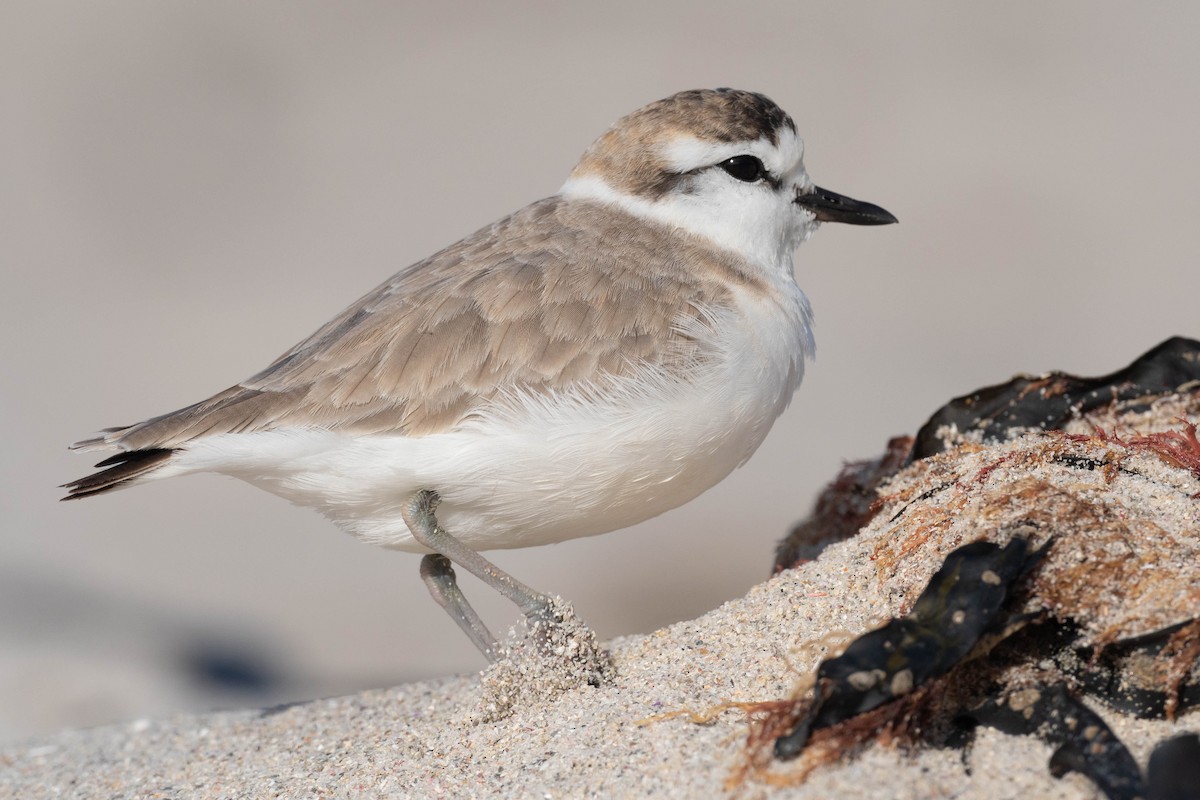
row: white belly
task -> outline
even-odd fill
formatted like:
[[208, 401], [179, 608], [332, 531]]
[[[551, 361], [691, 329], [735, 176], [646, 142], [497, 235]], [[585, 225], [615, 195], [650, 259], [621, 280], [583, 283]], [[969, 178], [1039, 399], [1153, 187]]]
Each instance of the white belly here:
[[577, 390], [564, 396], [517, 398], [452, 432], [413, 438], [398, 436], [352, 436], [327, 431], [295, 430], [220, 435], [197, 441], [180, 460], [185, 471], [208, 469], [231, 474], [322, 513], [359, 538], [391, 548], [422, 552], [400, 517], [400, 505], [415, 491], [432, 488], [443, 497], [437, 514], [445, 530], [477, 550], [531, 546], [602, 533], [629, 526], [683, 504], [720, 481], [755, 451], [797, 387], [811, 342], [807, 301], [789, 278], [784, 297], [742, 296], [739, 309], [718, 312], [712, 323], [719, 357], [683, 376], [647, 372], [593, 397]]

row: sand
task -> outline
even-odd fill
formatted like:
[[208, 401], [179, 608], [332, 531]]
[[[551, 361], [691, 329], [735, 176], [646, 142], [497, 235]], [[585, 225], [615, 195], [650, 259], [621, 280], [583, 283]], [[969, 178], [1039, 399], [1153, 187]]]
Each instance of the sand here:
[[[1168, 531], [1176, 549], [1200, 547], [1200, 479], [1144, 453], [1129, 455], [1122, 471], [1074, 467], [1061, 448], [1077, 447], [1091, 458], [1122, 458], [1118, 444], [1031, 436], [987, 449], [967, 444], [958, 455], [922, 462], [893, 481], [893, 499], [859, 535], [826, 548], [817, 559], [782, 573], [708, 614], [646, 635], [611, 641], [613, 675], [602, 685], [551, 679], [517, 634], [513, 659], [479, 675], [460, 676], [273, 709], [185, 716], [73, 731], [0, 751], [0, 798], [167, 798], [652, 797], [909, 798], [1091, 798], [1099, 796], [1090, 781], [1075, 773], [1056, 780], [1046, 768], [1052, 748], [1038, 740], [982, 729], [969, 750], [922, 747], [908, 752], [874, 743], [858, 756], [815, 768], [802, 784], [786, 785], [805, 763], [772, 764], [766, 773], [737, 776], [747, 757], [748, 717], [743, 709], [721, 705], [787, 699], [830, 648], [902, 611], [955, 543], [984, 529], [969, 510], [987, 510], [984, 495], [1005, 497], [1006, 482], [1023, 487], [1020, 502], [1029, 502], [1028, 483], [1047, 468], [1046, 490], [1094, 501], [1120, 521], [1140, 512], [1155, 523], [1136, 530]], [[1200, 729], [1200, 713], [1194, 708], [1174, 722], [1135, 720], [1089, 700], [1143, 766], [1154, 744], [1177, 732]], [[950, 474], [962, 513], [946, 525], [926, 526], [946, 500], [922, 491], [920, 480], [945, 482]], [[1039, 462], [1029, 454], [1045, 443], [1055, 448], [1053, 463]], [[919, 534], [923, 544], [899, 560], [895, 550]], [[711, 712], [703, 725], [679, 711]]]
[[[800, 652], [802, 643], [818, 640], [831, 630], [864, 631], [888, 612], [869, 567], [850, 558], [853, 546], [834, 546], [823, 558], [757, 586], [747, 595], [704, 616], [651, 634], [612, 641], [617, 678], [605, 687], [582, 686], [549, 699], [526, 698], [505, 719], [481, 721], [483, 697], [479, 676], [462, 676], [269, 710], [189, 716], [69, 732], [0, 753], [0, 796], [19, 798], [235, 798], [578, 797], [599, 796], [714, 797], [731, 793], [727, 783], [743, 757], [747, 726], [743, 712], [729, 709], [705, 726], [680, 718], [646, 721], [667, 711], [700, 710], [728, 701], [759, 701], [787, 697], [798, 679], [791, 669], [812, 670], [819, 654]], [[744, 797], [1043, 798], [1093, 798], [1096, 792], [1080, 775], [1052, 778], [1046, 768], [1051, 748], [1035, 740], [983, 730], [967, 758], [955, 750], [929, 750], [910, 755], [876, 746], [849, 763], [817, 769], [803, 786], [778, 788], [750, 780], [731, 792]], [[1135, 721], [1095, 706], [1143, 764], [1153, 743], [1175, 731], [1200, 727], [1194, 711], [1176, 723]]]

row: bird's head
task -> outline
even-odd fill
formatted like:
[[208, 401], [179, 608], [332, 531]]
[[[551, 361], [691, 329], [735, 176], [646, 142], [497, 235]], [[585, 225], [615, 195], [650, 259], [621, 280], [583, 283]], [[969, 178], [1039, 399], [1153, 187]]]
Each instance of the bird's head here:
[[722, 247], [769, 268], [783, 264], [790, 268], [792, 251], [824, 221], [876, 226], [898, 221], [886, 210], [815, 186], [803, 165], [803, 143], [790, 116], [764, 95], [737, 89], [686, 90], [641, 108], [622, 118], [588, 148], [561, 191], [565, 197], [611, 202], [636, 215], [653, 219], [704, 237]]

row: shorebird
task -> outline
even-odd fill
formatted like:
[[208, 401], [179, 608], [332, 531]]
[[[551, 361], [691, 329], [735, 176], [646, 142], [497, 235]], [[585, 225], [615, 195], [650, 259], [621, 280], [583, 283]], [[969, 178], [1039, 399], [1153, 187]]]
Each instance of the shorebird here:
[[74, 450], [116, 449], [96, 473], [65, 485], [72, 500], [171, 476], [207, 471], [231, 475], [325, 515], [341, 528], [369, 543], [425, 554], [419, 570], [431, 593], [489, 659], [497, 658], [497, 642], [458, 589], [452, 563], [475, 574], [514, 602], [535, 623], [553, 616], [551, 598], [520, 583], [479, 554], [482, 550], [532, 546], [619, 530], [681, 505], [713, 486], [751, 456], [794, 394], [814, 346], [810, 304], [793, 276], [793, 251], [824, 221], [876, 226], [897, 221], [887, 210], [815, 186], [802, 163], [803, 144], [790, 117], [766, 96], [745, 90], [688, 90], [642, 107], [617, 122], [588, 148], [560, 190], [400, 271], [252, 377], [193, 405], [133, 425], [111, 428], [71, 445]]

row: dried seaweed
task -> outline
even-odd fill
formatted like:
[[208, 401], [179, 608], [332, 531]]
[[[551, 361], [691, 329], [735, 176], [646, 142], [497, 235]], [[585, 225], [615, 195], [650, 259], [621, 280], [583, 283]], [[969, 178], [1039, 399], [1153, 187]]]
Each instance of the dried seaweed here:
[[1118, 641], [1103, 648], [1063, 648], [1053, 655], [1060, 670], [1087, 692], [1096, 696], [1115, 709], [1143, 718], [1175, 718], [1178, 712], [1200, 705], [1200, 620], [1194, 619], [1143, 635]]
[[[1200, 704], [1200, 544], [1197, 481], [1200, 477], [1200, 341], [1178, 338], [1163, 343], [1118, 373], [1091, 379], [1053, 373], [1037, 378], [1022, 377], [957, 399], [933, 415], [916, 439], [908, 465], [901, 469], [896, 438], [881, 458], [849, 465], [824, 492], [814, 513], [779, 546], [777, 572], [861, 527], [861, 555], [870, 559], [898, 617], [820, 664], [813, 677], [811, 698], [755, 706], [740, 780], [749, 775], [768, 783], [797, 783], [820, 765], [851, 757], [870, 745], [959, 746], [953, 722], [967, 713], [973, 720], [1042, 736], [1056, 745], [1051, 772], [1081, 771], [1111, 797], [1171, 798], [1171, 782], [1200, 762], [1200, 750], [1187, 762], [1175, 749], [1200, 746], [1192, 739], [1179, 744], [1162, 743], [1144, 781], [1129, 751], [1077, 697], [1084, 692], [1125, 713], [1170, 719]], [[780, 759], [799, 758], [786, 773], [767, 751]], [[945, 558], [931, 579], [929, 564]]]
[[1194, 733], [1186, 733], [1160, 742], [1150, 755], [1147, 770], [1147, 800], [1196, 800], [1200, 795], [1200, 736]]
[[1200, 380], [1200, 341], [1175, 336], [1163, 342], [1117, 372], [1094, 378], [1083, 378], [1060, 372], [1053, 372], [1037, 377], [1019, 376], [1006, 383], [981, 389], [953, 400], [933, 414], [918, 433], [910, 457], [912, 462], [945, 451], [949, 448], [939, 432], [950, 427], [962, 433], [975, 432], [986, 442], [1005, 441], [1013, 429], [1055, 430], [1095, 409], [1118, 402], [1136, 402], [1142, 399], [1177, 392]]
[[910, 436], [893, 437], [887, 444], [884, 454], [879, 458], [846, 463], [835, 479], [823, 489], [810, 516], [794, 528], [778, 547], [775, 562], [775, 572], [781, 571], [817, 557], [824, 547], [853, 535], [873, 517], [879, 508], [877, 492], [880, 485], [899, 470], [906, 461], [913, 441]]
[[995, 621], [1014, 583], [1042, 553], [1028, 553], [1026, 540], [1016, 536], [1004, 547], [979, 540], [952, 551], [915, 603], [911, 612], [906, 618], [895, 619], [853, 641], [840, 656], [823, 661], [818, 667], [815, 699], [807, 715], [789, 733], [775, 741], [775, 756], [782, 759], [794, 758], [803, 749], [813, 731], [837, 724], [906, 695], [935, 677], [943, 675], [960, 662]]
[[1035, 735], [1056, 746], [1049, 765], [1051, 773], [1058, 777], [1070, 771], [1079, 772], [1095, 783], [1110, 800], [1135, 800], [1145, 795], [1142, 778], [1135, 759], [1102, 719], [1074, 697], [1062, 683], [1011, 691], [1000, 691], [963, 715], [976, 723], [985, 724], [1011, 734]]

